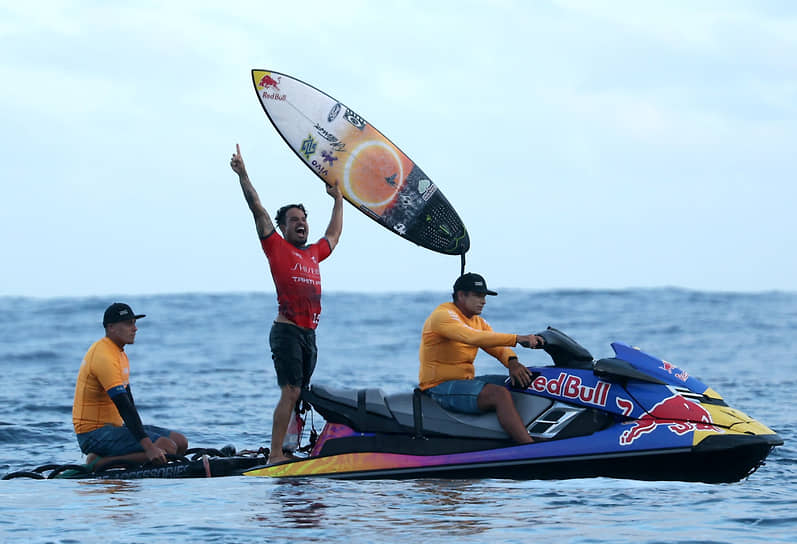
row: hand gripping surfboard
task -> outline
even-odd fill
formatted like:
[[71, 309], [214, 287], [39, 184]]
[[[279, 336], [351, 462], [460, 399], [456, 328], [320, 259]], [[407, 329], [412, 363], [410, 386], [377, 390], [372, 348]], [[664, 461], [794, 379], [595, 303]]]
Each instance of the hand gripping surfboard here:
[[337, 182], [344, 198], [379, 224], [417, 245], [444, 254], [464, 256], [470, 245], [468, 233], [459, 216], [440, 190], [408, 156], [352, 109], [314, 87], [288, 75], [266, 70], [252, 70], [253, 84], [265, 113], [283, 139], [302, 161], [327, 185]]

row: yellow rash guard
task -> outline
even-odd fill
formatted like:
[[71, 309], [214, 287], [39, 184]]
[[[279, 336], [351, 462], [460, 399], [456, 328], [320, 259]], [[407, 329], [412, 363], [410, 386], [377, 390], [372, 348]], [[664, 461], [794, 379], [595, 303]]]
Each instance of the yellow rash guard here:
[[107, 337], [103, 337], [90, 347], [81, 364], [76, 384], [73, 408], [73, 425], [77, 434], [88, 432], [110, 424], [120, 427], [124, 422], [109, 393], [117, 387], [122, 391], [129, 383], [129, 363], [126, 353]]
[[517, 334], [495, 333], [488, 323], [477, 314], [467, 319], [452, 301], [440, 305], [431, 313], [424, 324], [419, 354], [420, 361], [419, 384], [420, 389], [425, 390], [449, 380], [474, 379], [475, 372], [473, 362], [480, 347], [507, 367], [509, 359], [516, 356], [515, 352], [509, 347], [517, 344]]

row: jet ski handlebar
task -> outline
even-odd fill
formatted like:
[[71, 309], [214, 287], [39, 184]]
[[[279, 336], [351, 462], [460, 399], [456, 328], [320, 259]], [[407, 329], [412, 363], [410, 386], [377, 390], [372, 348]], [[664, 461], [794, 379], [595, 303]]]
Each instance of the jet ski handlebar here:
[[536, 334], [544, 339], [544, 344], [540, 347], [549, 354], [553, 360], [555, 366], [574, 368], [592, 368], [593, 358], [589, 351], [560, 330], [549, 326], [549, 328]]
[[535, 349], [542, 349], [544, 345], [544, 342], [540, 344], [533, 346], [531, 346], [530, 342], [526, 341], [519, 341], [518, 344], [526, 348]]

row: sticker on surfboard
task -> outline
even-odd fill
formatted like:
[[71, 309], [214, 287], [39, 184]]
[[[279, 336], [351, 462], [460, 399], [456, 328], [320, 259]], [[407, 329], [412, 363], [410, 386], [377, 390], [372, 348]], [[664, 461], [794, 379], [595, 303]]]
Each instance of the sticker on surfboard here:
[[355, 111], [318, 89], [290, 76], [272, 71], [252, 70], [253, 83], [261, 104], [271, 122], [288, 145], [307, 166], [328, 185], [337, 181], [343, 197], [375, 221], [402, 237], [430, 250], [445, 254], [464, 255], [469, 248], [469, 235], [459, 216], [440, 190], [410, 158]]

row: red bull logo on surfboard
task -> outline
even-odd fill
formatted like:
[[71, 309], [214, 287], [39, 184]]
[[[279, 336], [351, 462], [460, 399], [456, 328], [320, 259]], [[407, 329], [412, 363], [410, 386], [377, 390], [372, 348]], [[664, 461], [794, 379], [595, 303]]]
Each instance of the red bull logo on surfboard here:
[[652, 409], [630, 425], [620, 436], [619, 443], [624, 446], [630, 445], [642, 436], [650, 433], [660, 426], [666, 427], [673, 433], [680, 436], [696, 430], [702, 430], [718, 432], [723, 432], [720, 428], [712, 424], [712, 419], [710, 413], [697, 403], [676, 394], [665, 399], [656, 404]]
[[280, 90], [278, 86], [282, 76], [277, 76], [276, 80], [269, 74], [265, 74], [261, 79], [258, 86], [266, 90], [273, 87], [273, 90], [278, 92]]
[[[266, 99], [283, 101], [287, 99], [285, 94], [279, 94], [279, 85], [281, 78], [279, 75], [276, 79], [269, 74], [265, 74], [258, 83], [258, 88], [262, 89], [262, 97]], [[270, 88], [273, 92], [268, 92]]]

